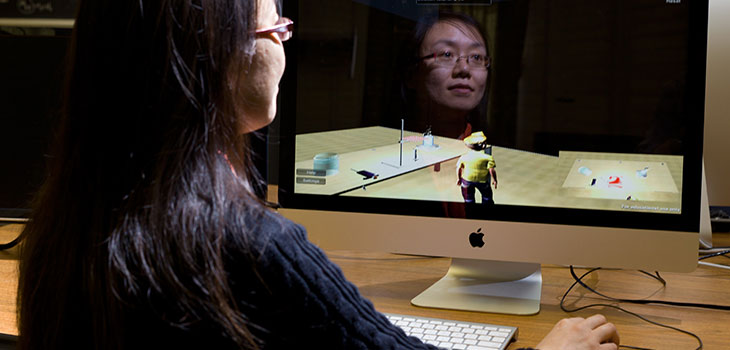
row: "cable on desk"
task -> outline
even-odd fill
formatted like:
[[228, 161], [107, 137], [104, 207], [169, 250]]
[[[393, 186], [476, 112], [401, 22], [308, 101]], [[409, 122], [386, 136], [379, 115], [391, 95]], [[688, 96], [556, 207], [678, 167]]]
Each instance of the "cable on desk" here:
[[700, 261], [697, 263], [700, 265], [718, 268], [723, 269], [730, 270], [730, 266], [729, 265], [725, 265], [712, 263]]
[[[570, 268], [571, 274], [578, 284], [590, 291], [609, 300], [617, 302], [621, 302], [639, 304], [659, 304], [686, 307], [691, 307], [730, 311], [730, 306], [726, 305], [722, 305], [698, 303], [678, 302], [649, 299], [625, 299], [610, 297], [595, 290], [583, 283], [582, 277], [579, 278], [575, 273], [572, 265]], [[595, 268], [590, 270], [588, 274], [600, 269], [602, 268]], [[665, 285], [667, 284], [663, 279], [659, 280]], [[649, 274], [651, 276], [658, 279], [661, 278], [654, 277], [653, 275]]]
[[726, 249], [716, 252], [715, 252], [705, 255], [699, 257], [699, 260], [703, 260], [709, 258], [711, 258], [717, 256], [722, 256], [720, 255], [727, 257], [727, 254], [730, 253], [730, 249]]
[[727, 246], [722, 248], [717, 248], [704, 250], [700, 250], [700, 253], [704, 253], [707, 255], [700, 256], [698, 259], [698, 264], [700, 265], [730, 270], [730, 266], [721, 264], [712, 263], [701, 261], [702, 260], [718, 256], [723, 256], [727, 258], [730, 258], [728, 255], [730, 252], [730, 250]]
[[21, 233], [20, 235], [19, 235], [11, 241], [7, 243], [4, 243], [0, 244], [0, 251], [6, 250], [11, 248], [15, 246], [21, 241], [23, 237]]
[[718, 252], [726, 250], [730, 250], [730, 247], [726, 246], [725, 247], [721, 247], [705, 248], [699, 249], [699, 253], [702, 254], [709, 254]]
[[[560, 302], [560, 306], [563, 311], [570, 313], [575, 312], [594, 307], [609, 307], [631, 315], [651, 324], [661, 327], [669, 329], [689, 335], [697, 340], [699, 345], [695, 350], [701, 350], [703, 347], [703, 343], [700, 337], [693, 333], [679, 328], [653, 321], [645, 317], [615, 305], [600, 303], [590, 304], [572, 309], [568, 309], [565, 305], [565, 300], [572, 289], [578, 284], [590, 291], [610, 301], [619, 302], [624, 301], [631, 302], [630, 299], [622, 299], [610, 297], [598, 292], [584, 283], [583, 280], [586, 276], [602, 268], [593, 268], [588, 271], [579, 277], [575, 273], [573, 266], [570, 266], [570, 272], [574, 279], [574, 283], [568, 288], [562, 297]], [[666, 282], [657, 271], [656, 276], [643, 271], [641, 272], [651, 276], [659, 281], [665, 286]], [[645, 350], [650, 350], [652, 349], [626, 345], [620, 345], [619, 348], [623, 348]]]

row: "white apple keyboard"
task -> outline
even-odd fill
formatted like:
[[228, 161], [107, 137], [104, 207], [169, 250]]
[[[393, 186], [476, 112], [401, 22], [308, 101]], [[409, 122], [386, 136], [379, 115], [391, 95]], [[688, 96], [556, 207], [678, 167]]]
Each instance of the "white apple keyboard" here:
[[517, 335], [517, 327], [458, 321], [434, 318], [386, 313], [385, 316], [395, 325], [404, 330], [406, 334], [420, 339], [424, 342], [441, 348], [450, 349], [481, 350], [504, 350]]

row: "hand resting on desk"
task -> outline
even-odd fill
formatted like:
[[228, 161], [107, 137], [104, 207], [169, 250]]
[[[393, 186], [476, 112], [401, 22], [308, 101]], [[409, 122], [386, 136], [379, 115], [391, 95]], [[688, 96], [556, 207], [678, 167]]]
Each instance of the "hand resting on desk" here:
[[618, 349], [619, 341], [619, 337], [615, 326], [607, 321], [603, 315], [594, 315], [586, 319], [580, 317], [563, 319], [557, 323], [546, 337], [538, 344], [537, 349], [542, 350], [614, 350]]

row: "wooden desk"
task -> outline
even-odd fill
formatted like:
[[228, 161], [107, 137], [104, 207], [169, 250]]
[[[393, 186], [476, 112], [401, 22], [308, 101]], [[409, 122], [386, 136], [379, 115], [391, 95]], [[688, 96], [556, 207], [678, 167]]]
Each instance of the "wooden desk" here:
[[[623, 344], [660, 349], [696, 349], [696, 340], [686, 335], [650, 325], [634, 317], [612, 309], [589, 310], [569, 315], [559, 309], [559, 299], [573, 281], [567, 268], [543, 265], [542, 311], [536, 316], [515, 316], [422, 308], [410, 306], [410, 299], [440, 278], [446, 271], [450, 262], [449, 258], [433, 258], [347, 251], [329, 251], [330, 258], [342, 268], [348, 278], [360, 288], [361, 293], [372, 301], [380, 312], [401, 313], [458, 320], [510, 325], [519, 327], [518, 341], [510, 349], [536, 345], [559, 319], [574, 316], [585, 317], [598, 312], [605, 314], [618, 327]], [[662, 273], [668, 283], [665, 289], [659, 283], [638, 273], [629, 271], [599, 271], [587, 280], [588, 284], [612, 296], [628, 298], [645, 298], [730, 305], [730, 271], [701, 266], [691, 274]], [[693, 332], [702, 338], [706, 349], [726, 349], [730, 343], [730, 334], [726, 331], [730, 323], [730, 311], [720, 311], [652, 305], [634, 305], [624, 304], [623, 307], [653, 320]], [[0, 339], [7, 339], [17, 335], [16, 318], [17, 260], [17, 247], [0, 253]], [[584, 290], [576, 289], [568, 300], [570, 307], [599, 301]], [[0, 242], [8, 242], [19, 233], [22, 225], [0, 226]], [[730, 234], [715, 234], [715, 245], [730, 246]], [[728, 264], [727, 258], [714, 258], [715, 262]]]
[[[573, 282], [568, 268], [556, 266], [544, 265], [541, 310], [537, 316], [516, 316], [412, 307], [410, 300], [445, 274], [451, 260], [447, 258], [429, 258], [378, 253], [368, 253], [349, 251], [328, 251], [329, 257], [342, 268], [347, 278], [358, 286], [362, 294], [373, 302], [378, 311], [467, 321], [509, 325], [519, 327], [518, 341], [512, 344], [509, 349], [536, 345], [550, 330], [554, 324], [562, 318], [579, 316], [586, 317], [596, 313], [603, 313], [617, 326], [623, 344], [656, 349], [696, 349], [698, 344], [695, 339], [685, 334], [651, 325], [635, 317], [610, 308], [599, 308], [568, 314], [560, 310], [560, 298]], [[701, 266], [691, 274], [661, 273], [668, 283], [664, 289], [659, 282], [635, 271], [599, 270], [586, 279], [587, 284], [608, 295], [619, 298], [650, 299], [730, 305], [730, 270]], [[619, 306], [655, 321], [695, 333], [702, 339], [705, 349], [726, 349], [730, 347], [730, 311], [724, 311], [656, 305], [636, 305], [623, 303]], [[571, 307], [603, 302], [582, 287], [572, 290], [566, 304]], [[730, 234], [716, 234], [715, 241], [716, 246], [730, 246]], [[722, 258], [713, 258], [716, 263], [728, 264], [730, 260]], [[577, 270], [578, 274], [587, 270]]]
[[[18, 246], [4, 251], [0, 251], [0, 339], [12, 338], [18, 335], [17, 325], [16, 304], [16, 300], [18, 281], [18, 256], [17, 252]], [[21, 231], [24, 225], [18, 224], [8, 224], [10, 225], [0, 226], [0, 243], [6, 243], [12, 241]]]

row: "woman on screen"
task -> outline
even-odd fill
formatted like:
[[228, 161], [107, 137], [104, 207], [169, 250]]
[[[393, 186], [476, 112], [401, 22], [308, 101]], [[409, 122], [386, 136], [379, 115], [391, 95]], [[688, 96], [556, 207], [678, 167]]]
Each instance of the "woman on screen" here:
[[477, 22], [472, 18], [463, 14], [442, 12], [435, 16], [424, 17], [417, 23], [411, 42], [406, 47], [406, 68], [403, 75], [402, 94], [406, 104], [408, 129], [424, 132], [429, 129], [435, 136], [462, 139], [472, 133], [473, 123], [479, 118], [485, 118], [487, 80], [491, 61], [489, 56], [487, 43]]
[[[282, 42], [292, 36], [292, 21], [279, 16], [274, 0], [124, 1], [119, 0], [81, 1], [72, 44], [64, 111], [50, 159], [48, 178], [36, 199], [31, 221], [26, 228], [20, 253], [19, 308], [19, 349], [258, 349], [382, 349], [417, 349], [434, 348], [406, 335], [375, 310], [324, 254], [307, 240], [303, 228], [279, 216], [253, 195], [251, 188], [256, 177], [250, 169], [250, 151], [246, 141], [252, 131], [271, 122], [276, 109], [276, 98], [285, 60]], [[599, 343], [617, 342], [615, 328], [601, 317], [565, 321], [539, 345], [541, 349], [565, 349], [566, 339], [583, 349], [598, 349]]]

